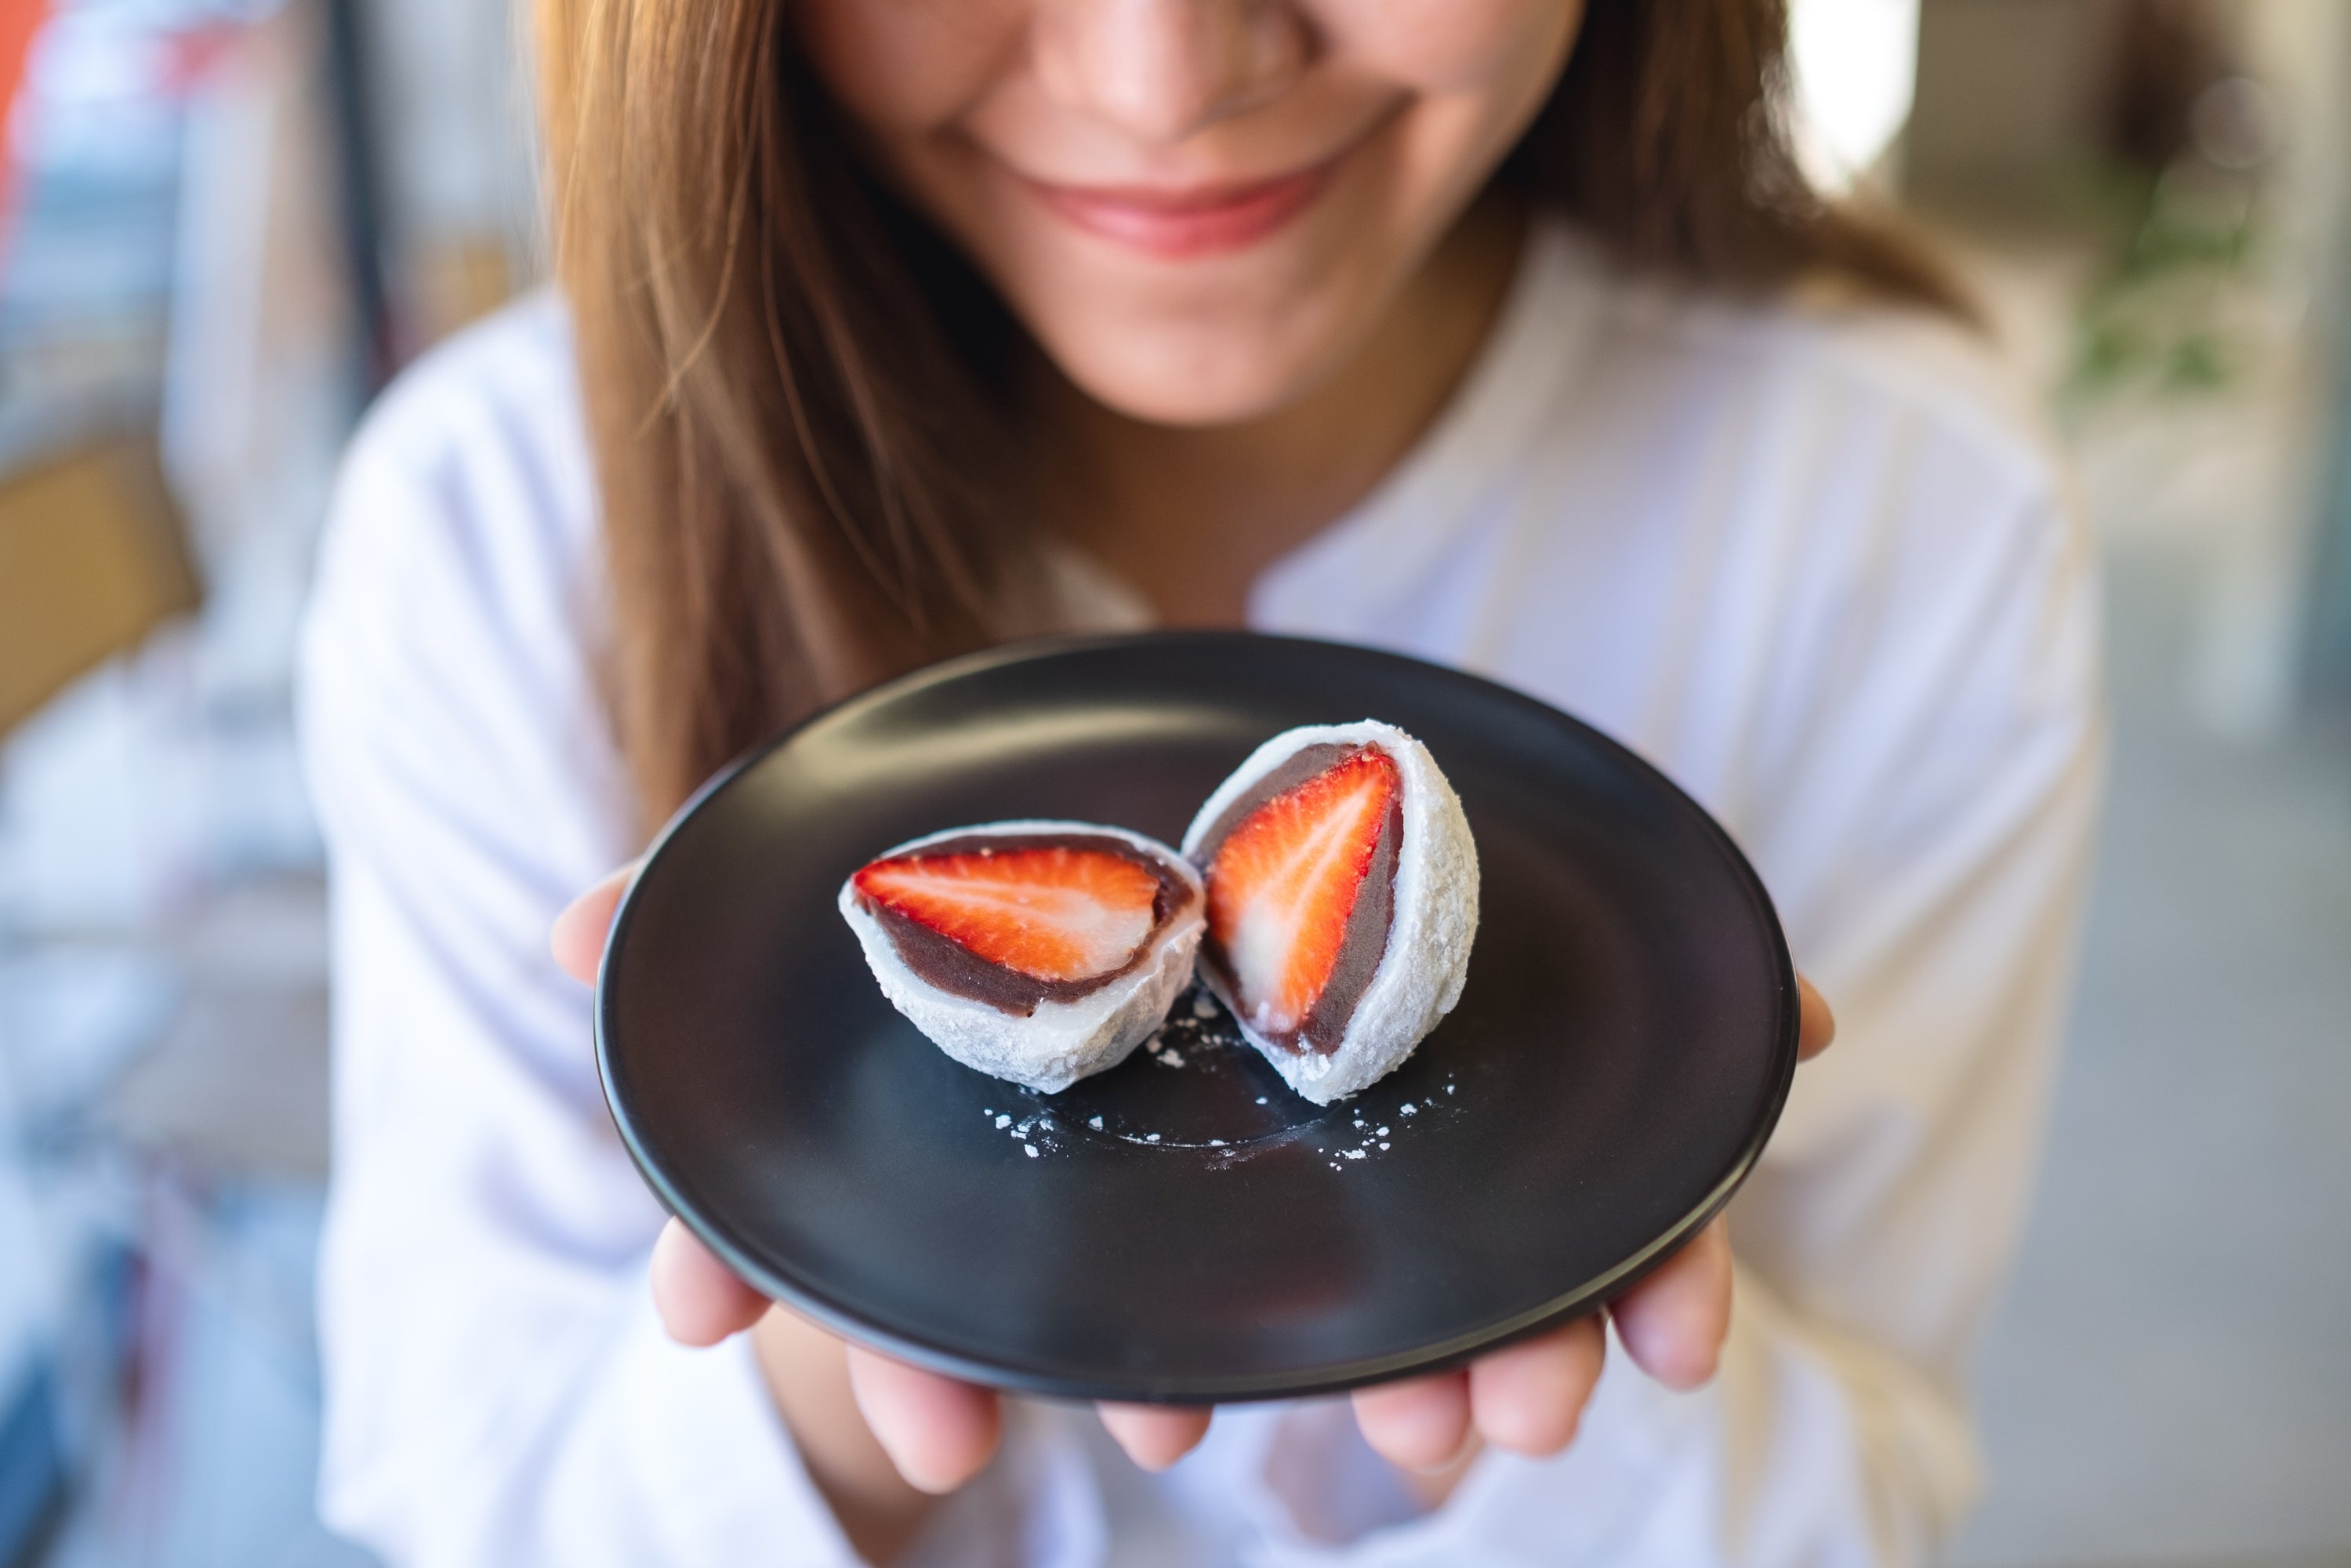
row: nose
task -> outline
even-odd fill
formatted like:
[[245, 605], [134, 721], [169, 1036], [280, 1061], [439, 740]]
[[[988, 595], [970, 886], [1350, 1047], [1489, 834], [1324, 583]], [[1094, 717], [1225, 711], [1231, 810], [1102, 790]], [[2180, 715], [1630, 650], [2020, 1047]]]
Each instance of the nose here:
[[1034, 16], [1032, 67], [1046, 93], [1152, 143], [1175, 143], [1216, 121], [1275, 99], [1290, 85], [1307, 59], [1309, 26], [1290, 0], [1046, 0]]

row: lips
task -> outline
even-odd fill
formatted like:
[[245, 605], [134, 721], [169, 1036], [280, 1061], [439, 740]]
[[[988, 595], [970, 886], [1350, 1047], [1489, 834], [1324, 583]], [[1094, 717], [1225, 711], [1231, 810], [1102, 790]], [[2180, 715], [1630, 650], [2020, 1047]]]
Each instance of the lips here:
[[1308, 207], [1328, 183], [1341, 160], [1334, 159], [1290, 174], [1249, 183], [1174, 188], [1066, 185], [1023, 178], [1022, 182], [1059, 215], [1085, 232], [1160, 258], [1181, 259], [1240, 249], [1273, 233]]

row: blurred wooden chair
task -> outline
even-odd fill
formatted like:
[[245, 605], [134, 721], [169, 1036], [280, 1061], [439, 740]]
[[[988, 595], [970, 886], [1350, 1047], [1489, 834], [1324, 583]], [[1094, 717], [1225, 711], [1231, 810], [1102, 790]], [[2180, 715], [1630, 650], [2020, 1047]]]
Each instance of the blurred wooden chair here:
[[0, 467], [0, 736], [20, 723], [80, 674], [139, 643], [166, 621], [192, 612], [200, 601], [198, 579], [151, 433], [85, 438]]

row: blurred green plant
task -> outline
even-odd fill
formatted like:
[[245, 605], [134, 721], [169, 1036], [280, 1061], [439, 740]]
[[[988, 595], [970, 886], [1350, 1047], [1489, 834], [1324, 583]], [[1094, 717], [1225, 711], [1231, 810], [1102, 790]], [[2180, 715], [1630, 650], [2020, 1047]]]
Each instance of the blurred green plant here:
[[2258, 182], [2248, 172], [2218, 170], [2187, 159], [2158, 174], [2117, 162], [2085, 170], [2076, 200], [2094, 228], [2111, 235], [2111, 258], [2080, 300], [2068, 372], [2060, 390], [2061, 405], [2081, 412], [2126, 397], [2193, 398], [2225, 392], [2240, 383], [2256, 360], [2261, 341], [2249, 315], [2258, 307], [2256, 271], [2263, 256], [2265, 235]]

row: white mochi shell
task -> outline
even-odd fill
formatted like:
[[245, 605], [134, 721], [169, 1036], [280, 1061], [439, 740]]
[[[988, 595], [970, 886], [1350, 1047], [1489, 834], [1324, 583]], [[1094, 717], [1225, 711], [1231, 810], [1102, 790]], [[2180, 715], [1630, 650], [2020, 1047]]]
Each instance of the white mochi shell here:
[[1155, 1030], [1192, 977], [1194, 956], [1205, 923], [1205, 904], [1197, 873], [1170, 846], [1122, 828], [1066, 821], [1012, 821], [947, 829], [902, 843], [873, 858], [884, 860], [957, 837], [1086, 834], [1121, 839], [1173, 868], [1191, 893], [1188, 904], [1166, 924], [1136, 969], [1084, 996], [1067, 1002], [1044, 1000], [1026, 1019], [932, 986], [907, 965], [879, 922], [858, 904], [852, 881], [843, 883], [837, 902], [885, 997], [945, 1053], [977, 1071], [1046, 1092], [1059, 1092], [1082, 1077], [1114, 1067]]
[[1270, 772], [1306, 747], [1376, 745], [1396, 761], [1402, 784], [1402, 827], [1395, 878], [1392, 923], [1383, 956], [1335, 1051], [1326, 1055], [1278, 1046], [1256, 1031], [1211, 965], [1200, 965], [1201, 977], [1230, 1009], [1245, 1035], [1279, 1071], [1294, 1092], [1324, 1105], [1364, 1089], [1400, 1066], [1459, 999], [1479, 922], [1479, 868], [1474, 841], [1458, 797], [1425, 746], [1402, 729], [1369, 719], [1352, 724], [1300, 727], [1280, 734], [1260, 746], [1203, 804], [1185, 835], [1182, 851], [1196, 866], [1205, 838], [1231, 805]]

